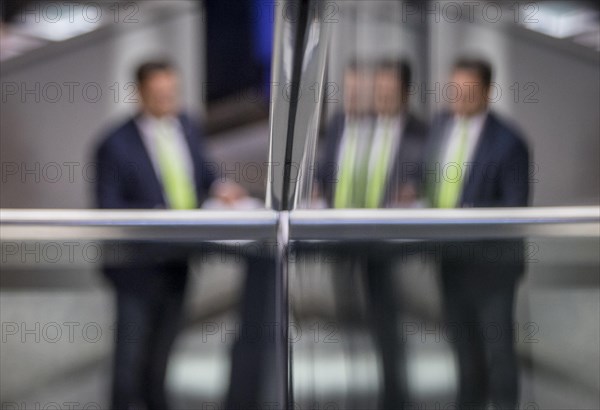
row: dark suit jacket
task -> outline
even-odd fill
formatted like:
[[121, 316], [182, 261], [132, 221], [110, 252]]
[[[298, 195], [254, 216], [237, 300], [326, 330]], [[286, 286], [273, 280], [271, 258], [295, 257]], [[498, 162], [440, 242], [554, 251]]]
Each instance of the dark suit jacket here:
[[[425, 149], [425, 142], [427, 131], [426, 126], [413, 115], [408, 115], [403, 131], [402, 139], [394, 158], [392, 171], [388, 179], [384, 201], [384, 205], [392, 203], [402, 185], [411, 184], [419, 191], [421, 186], [421, 166]], [[337, 161], [338, 152], [343, 134], [346, 116], [342, 113], [338, 113], [328, 125], [324, 139], [321, 144], [320, 151], [318, 156], [317, 177], [322, 193], [331, 208], [335, 189], [339, 172]]]
[[[150, 157], [146, 149], [134, 117], [109, 133], [102, 141], [96, 152], [96, 162], [98, 166], [98, 178], [96, 188], [96, 195], [98, 208], [117, 209], [141, 209], [166, 208], [166, 202], [161, 184], [155, 171]], [[188, 144], [193, 165], [198, 203], [205, 199], [208, 191], [216, 176], [216, 168], [207, 162], [205, 158], [205, 150], [202, 143], [200, 128], [185, 115], [180, 115], [179, 119], [183, 128], [185, 137]]]
[[[526, 207], [529, 201], [529, 154], [527, 146], [520, 134], [494, 114], [489, 112], [472, 159], [458, 207]], [[524, 248], [522, 239], [507, 239], [505, 240], [481, 240], [454, 242], [449, 255], [442, 253], [442, 273], [454, 275], [459, 274], [474, 286], [492, 286], [499, 281], [517, 277], [524, 271]], [[444, 139], [449, 133], [453, 118], [451, 114], [446, 113], [439, 116], [432, 127], [427, 151], [429, 162], [423, 172], [430, 201], [435, 204], [440, 175], [439, 169], [443, 169], [442, 151], [446, 145]]]
[[[95, 156], [98, 172], [95, 188], [97, 207], [107, 209], [145, 209], [166, 208], [166, 199], [160, 182], [144, 144], [134, 117], [110, 132], [102, 140], [96, 151]], [[109, 260], [105, 266], [104, 272], [121, 290], [146, 293], [159, 292], [165, 281], [164, 275], [168, 275], [167, 286], [184, 286], [187, 270], [187, 261], [185, 257], [177, 258], [169, 254], [170, 248], [163, 244], [129, 244], [122, 246], [119, 253], [119, 260]], [[199, 205], [206, 198], [209, 188], [216, 178], [216, 168], [206, 161], [199, 127], [185, 115], [178, 116], [189, 148], [192, 161], [198, 201]]]
[[[529, 154], [527, 146], [521, 135], [493, 113], [489, 113], [485, 122], [468, 171], [458, 207], [523, 207], [528, 205], [529, 199]], [[426, 179], [427, 195], [432, 205], [437, 202], [437, 189], [444, 165], [441, 160], [446, 138], [452, 125], [452, 114], [444, 113], [435, 120], [431, 130], [427, 151], [428, 162], [424, 171], [424, 175]]]

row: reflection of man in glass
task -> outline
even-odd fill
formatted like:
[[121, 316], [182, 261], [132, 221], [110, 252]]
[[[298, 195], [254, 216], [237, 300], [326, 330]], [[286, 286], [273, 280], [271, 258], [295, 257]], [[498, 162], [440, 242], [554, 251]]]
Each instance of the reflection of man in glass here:
[[[210, 192], [228, 202], [233, 201], [244, 195], [244, 191], [235, 185], [218, 183], [217, 177], [207, 165], [199, 127], [186, 115], [181, 114], [179, 103], [179, 77], [174, 67], [166, 61], [151, 61], [140, 66], [136, 74], [142, 108], [138, 114], [110, 132], [100, 145], [96, 155], [99, 173], [96, 189], [97, 203], [100, 208], [121, 209], [150, 209], [154, 208], [187, 209], [197, 208]], [[129, 409], [138, 406], [148, 409], [164, 410], [169, 408], [166, 399], [164, 381], [169, 352], [178, 332], [188, 268], [186, 259], [166, 256], [167, 248], [136, 245], [129, 249], [132, 254], [131, 266], [113, 266], [105, 268], [105, 273], [115, 286], [117, 301], [117, 341], [115, 354], [111, 409]]]
[[[419, 176], [413, 172], [421, 161], [426, 132], [425, 128], [408, 110], [408, 88], [410, 80], [410, 69], [408, 63], [390, 60], [381, 62], [373, 68], [352, 64], [347, 68], [344, 80], [344, 115], [337, 115], [328, 129], [324, 164], [335, 163], [338, 172], [332, 181], [321, 180], [329, 207], [336, 208], [373, 208], [411, 206], [415, 203], [419, 190]], [[383, 373], [383, 391], [380, 409], [402, 409], [406, 399], [406, 375], [403, 366], [404, 350], [398, 330], [399, 306], [393, 268], [394, 255], [399, 253], [398, 247], [386, 251], [383, 246], [368, 250], [364, 247], [359, 251], [349, 248], [339, 250], [342, 262], [334, 274], [336, 296], [342, 308], [357, 304], [358, 287], [353, 280], [353, 273], [358, 272], [365, 281], [368, 298], [368, 316], [377, 348], [380, 354]]]
[[320, 187], [328, 205], [342, 208], [361, 207], [364, 202], [364, 195], [352, 186], [355, 182], [362, 178], [355, 166], [357, 161], [364, 162], [363, 153], [368, 151], [373, 130], [373, 72], [371, 67], [363, 61], [352, 61], [345, 69], [343, 81], [343, 113], [337, 113], [329, 125], [326, 133], [325, 148], [319, 160]]
[[366, 190], [365, 205], [369, 208], [414, 206], [420, 192], [420, 185], [417, 164], [422, 160], [426, 131], [424, 125], [409, 111], [408, 100], [411, 71], [408, 63], [402, 61], [388, 60], [380, 62], [376, 68], [374, 84], [375, 88], [374, 99], [375, 112], [377, 116], [370, 153], [368, 175], [368, 185]]
[[376, 65], [374, 69], [366, 63], [352, 62], [347, 68], [344, 75], [344, 113], [334, 117], [327, 130], [324, 154], [321, 158], [321, 187], [328, 205], [337, 208], [370, 208], [411, 206], [417, 198], [420, 178], [417, 171], [423, 152], [425, 128], [408, 110], [408, 89], [411, 74], [409, 65], [404, 61], [386, 60]]
[[[441, 268], [446, 317], [450, 328], [458, 332], [450, 338], [456, 346], [460, 368], [459, 404], [465, 408], [482, 408], [491, 403], [502, 408], [515, 408], [518, 396], [518, 380], [517, 361], [514, 349], [512, 323], [515, 287], [523, 269], [523, 245], [521, 240], [496, 240], [453, 243], [443, 247], [448, 252], [442, 253]], [[520, 207], [528, 205], [528, 150], [524, 141], [515, 130], [489, 110], [488, 99], [492, 76], [491, 66], [486, 61], [461, 59], [454, 66], [452, 82], [459, 92], [457, 98], [452, 101], [450, 113], [442, 114], [435, 122], [431, 135], [431, 163], [427, 169], [429, 199], [433, 206], [441, 208], [470, 207]]]
[[[335, 201], [339, 204], [343, 202], [350, 206], [353, 202], [351, 189], [353, 170], [352, 158], [361, 147], [368, 146], [368, 140], [371, 135], [373, 124], [373, 82], [372, 69], [363, 61], [354, 60], [347, 65], [344, 72], [343, 83], [343, 112], [336, 113], [328, 126], [325, 137], [323, 150], [319, 158], [319, 188], [326, 202], [330, 207]], [[336, 183], [343, 174], [347, 180], [348, 186], [337, 188]], [[347, 159], [345, 163], [342, 163], [344, 154]]]

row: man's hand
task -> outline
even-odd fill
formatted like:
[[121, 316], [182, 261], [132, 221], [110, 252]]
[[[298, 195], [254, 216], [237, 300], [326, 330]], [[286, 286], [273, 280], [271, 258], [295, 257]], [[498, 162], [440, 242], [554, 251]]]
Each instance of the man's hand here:
[[417, 202], [418, 198], [416, 188], [412, 184], [408, 183], [401, 186], [398, 191], [396, 196], [394, 199], [394, 207], [405, 208], [411, 207]]
[[236, 202], [240, 200], [248, 197], [248, 192], [239, 184], [227, 181], [217, 181], [211, 186], [210, 193], [211, 196], [220, 200], [224, 203], [228, 205], [232, 205]]

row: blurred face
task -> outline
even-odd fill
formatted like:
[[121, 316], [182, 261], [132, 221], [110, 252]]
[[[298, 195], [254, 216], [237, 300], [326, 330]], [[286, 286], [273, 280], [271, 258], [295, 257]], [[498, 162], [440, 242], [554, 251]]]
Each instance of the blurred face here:
[[373, 83], [372, 76], [368, 71], [362, 70], [348, 70], [344, 76], [344, 108], [347, 115], [364, 115], [371, 112], [373, 105]]
[[168, 70], [156, 71], [149, 76], [140, 87], [141, 104], [144, 111], [156, 117], [170, 116], [175, 115], [179, 112], [179, 83], [177, 74], [174, 71]]
[[405, 107], [405, 101], [403, 98], [401, 86], [397, 73], [393, 70], [384, 70], [378, 72], [375, 77], [375, 109], [378, 114], [392, 116], [404, 111]]
[[472, 116], [480, 113], [486, 110], [488, 105], [488, 95], [489, 89], [483, 86], [481, 79], [477, 71], [471, 70], [458, 69], [453, 73], [452, 82], [457, 86], [460, 91], [458, 97], [451, 102], [450, 108], [454, 114], [462, 116]]

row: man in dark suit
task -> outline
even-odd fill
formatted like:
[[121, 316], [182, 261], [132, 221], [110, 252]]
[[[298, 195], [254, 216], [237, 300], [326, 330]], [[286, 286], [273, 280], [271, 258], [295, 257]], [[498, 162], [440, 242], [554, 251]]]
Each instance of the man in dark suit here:
[[[420, 175], [417, 171], [423, 158], [426, 128], [408, 109], [408, 94], [411, 72], [407, 62], [392, 60], [385, 60], [378, 63], [374, 69], [355, 63], [351, 64], [346, 70], [344, 84], [344, 99], [345, 113], [336, 116], [327, 131], [324, 156], [322, 160], [323, 173], [320, 181], [323, 193], [329, 206], [335, 208], [390, 208], [415, 206], [420, 193]], [[342, 260], [352, 261], [351, 269], [358, 268], [365, 276], [368, 299], [368, 316], [376, 344], [382, 358], [383, 372], [383, 391], [380, 409], [402, 409], [407, 399], [405, 371], [401, 370], [404, 351], [398, 332], [398, 320], [400, 309], [395, 289], [393, 263], [397, 248], [387, 251], [378, 246], [377, 251], [361, 255], [357, 252], [340, 250]], [[343, 269], [336, 273], [338, 299], [345, 304], [354, 304], [357, 300], [350, 295], [356, 294], [349, 270]]]
[[[156, 61], [143, 64], [137, 70], [136, 77], [141, 104], [138, 114], [113, 130], [103, 139], [96, 152], [98, 171], [96, 194], [98, 207], [109, 209], [196, 209], [210, 192], [224, 200], [232, 200], [244, 194], [238, 186], [216, 184], [217, 176], [207, 162], [199, 128], [187, 115], [181, 113], [179, 103], [179, 78], [175, 69], [169, 62]], [[178, 331], [182, 312], [182, 306], [188, 267], [186, 257], [167, 255], [168, 249], [157, 244], [147, 245], [136, 244], [129, 248], [130, 258], [125, 266], [105, 266], [105, 274], [115, 286], [117, 303], [117, 337], [114, 368], [111, 409], [123, 410], [141, 406], [147, 409], [165, 410], [169, 408], [166, 397], [164, 383], [169, 353]]]
[[[420, 166], [424, 153], [426, 126], [408, 110], [408, 90], [411, 74], [409, 64], [403, 61], [385, 60], [379, 62], [373, 70], [367, 63], [354, 61], [349, 64], [344, 75], [344, 112], [336, 114], [327, 127], [318, 169], [320, 188], [328, 206], [338, 208], [390, 208], [412, 206], [420, 193]], [[344, 155], [356, 136], [359, 140], [355, 151], [367, 153], [363, 158], [350, 155], [355, 160], [351, 175], [344, 175]], [[345, 200], [339, 191], [347, 181], [349, 185], [358, 184], [357, 190], [353, 185]]]
[[[516, 354], [514, 350], [512, 325], [514, 298], [517, 282], [524, 269], [523, 243], [521, 239], [457, 242], [442, 245], [441, 262], [442, 285], [448, 328], [455, 330], [449, 337], [455, 346], [459, 361], [459, 389], [458, 400], [460, 408], [482, 408], [490, 404], [506, 409], [516, 408], [518, 396], [518, 375]], [[459, 59], [454, 66], [452, 82], [460, 91], [458, 98], [452, 101], [450, 113], [442, 114], [434, 123], [431, 134], [429, 163], [423, 172], [427, 179], [428, 198], [433, 206], [441, 208], [482, 207], [523, 207], [528, 205], [529, 192], [528, 177], [529, 154], [525, 141], [512, 127], [489, 110], [488, 100], [492, 77], [492, 67], [485, 61], [474, 59]]]

